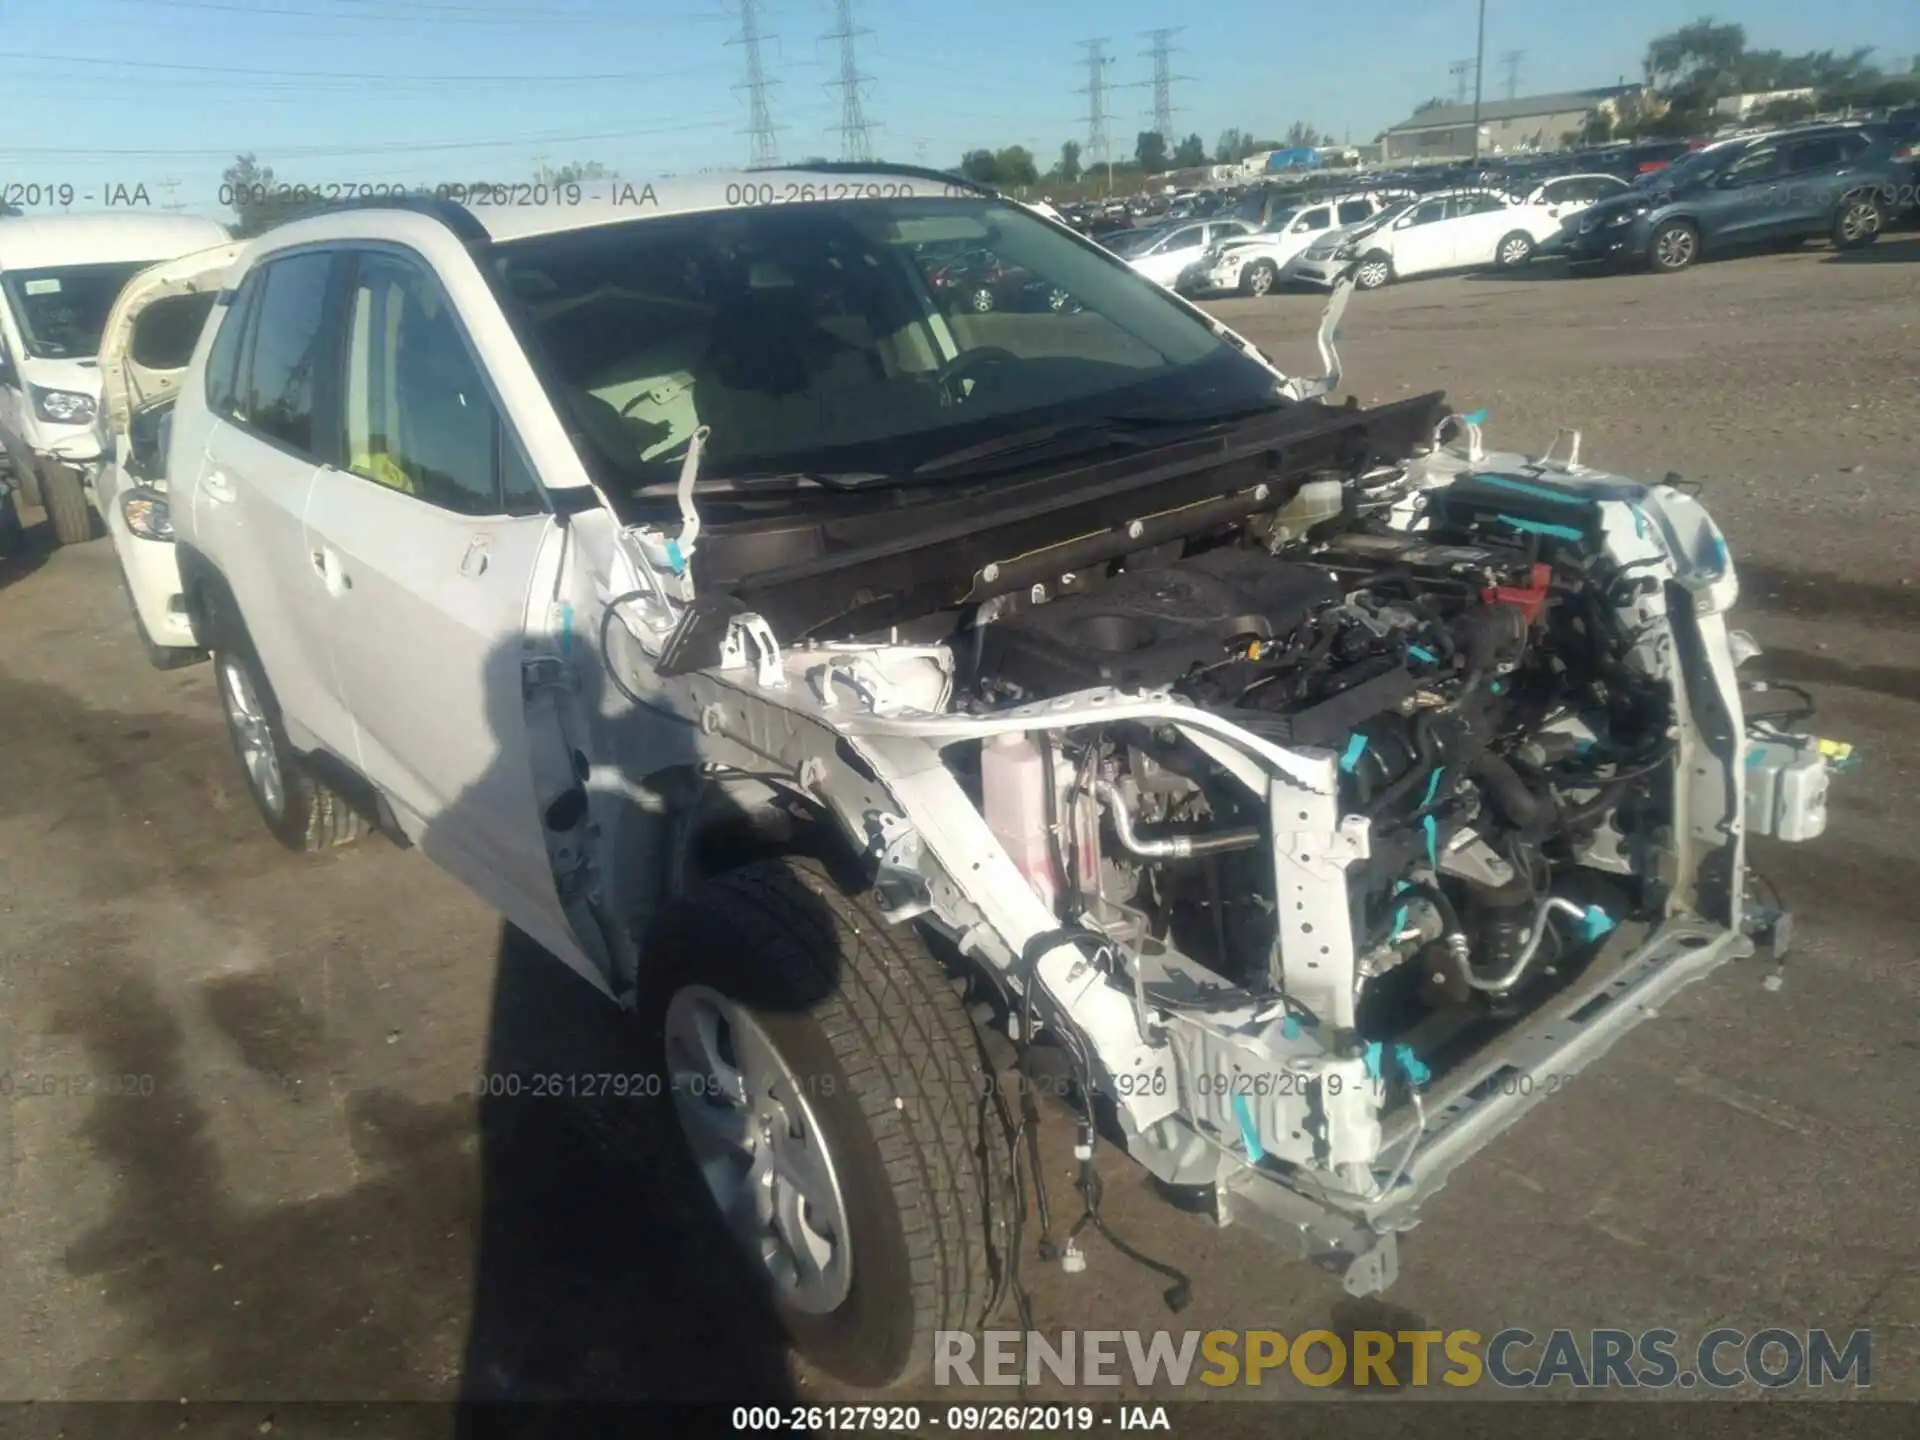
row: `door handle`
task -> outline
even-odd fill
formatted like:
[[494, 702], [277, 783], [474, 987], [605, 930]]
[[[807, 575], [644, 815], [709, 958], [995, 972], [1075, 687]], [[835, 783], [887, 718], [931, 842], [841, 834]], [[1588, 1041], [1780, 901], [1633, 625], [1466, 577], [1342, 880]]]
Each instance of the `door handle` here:
[[459, 565], [460, 574], [473, 579], [483, 574], [487, 569], [489, 554], [489, 542], [486, 536], [476, 536], [471, 541]]
[[221, 504], [233, 503], [237, 495], [231, 480], [219, 469], [209, 469], [202, 476], [201, 487], [202, 491], [210, 501]]

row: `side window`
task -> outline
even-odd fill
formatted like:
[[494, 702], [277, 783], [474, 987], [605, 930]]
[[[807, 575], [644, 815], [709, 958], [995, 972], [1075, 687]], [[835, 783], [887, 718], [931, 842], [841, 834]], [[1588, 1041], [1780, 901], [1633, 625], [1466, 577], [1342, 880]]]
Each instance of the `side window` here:
[[269, 263], [264, 269], [247, 358], [242, 365], [231, 412], [232, 417], [265, 436], [304, 454], [316, 455], [314, 418], [316, 382], [326, 359], [326, 299], [335, 256], [328, 252], [313, 252]]
[[1566, 203], [1579, 199], [1586, 198], [1581, 189], [1582, 182], [1570, 180], [1550, 183], [1543, 188], [1541, 194], [1541, 202], [1550, 205]]
[[536, 489], [501, 420], [442, 288], [427, 270], [384, 253], [361, 256], [352, 285], [344, 394], [346, 465], [349, 472], [465, 516], [496, 515], [507, 512], [501, 462], [503, 449], [512, 455], [515, 499], [524, 499]]
[[1311, 232], [1328, 228], [1331, 221], [1331, 212], [1328, 206], [1320, 206], [1304, 212], [1291, 228], [1298, 232]]
[[1485, 194], [1474, 194], [1459, 197], [1455, 200], [1450, 214], [1454, 218], [1494, 213], [1508, 208], [1497, 197]]
[[1361, 223], [1373, 213], [1373, 207], [1366, 199], [1344, 201], [1337, 206], [1337, 223], [1343, 226]]
[[1790, 147], [1787, 153], [1786, 169], [1792, 173], [1801, 173], [1835, 166], [1842, 162], [1842, 149], [1837, 136], [1827, 136], [1805, 141]]
[[1403, 223], [1408, 226], [1420, 226], [1440, 220], [1446, 215], [1449, 202], [1445, 199], [1436, 199], [1422, 203], [1410, 212]]
[[1721, 183], [1726, 186], [1738, 186], [1760, 182], [1774, 175], [1778, 170], [1779, 152], [1771, 146], [1750, 151], [1732, 163], [1722, 175]]
[[256, 270], [245, 278], [240, 288], [226, 306], [205, 373], [207, 406], [214, 413], [224, 417], [233, 411], [240, 362], [255, 300], [259, 292], [263, 271]]
[[[1858, 131], [1848, 131], [1836, 137], [1840, 150], [1839, 160], [1844, 163], [1856, 160], [1872, 147], [1873, 141], [1868, 135]], [[1906, 133], [1911, 135], [1913, 122], [1909, 121]]]

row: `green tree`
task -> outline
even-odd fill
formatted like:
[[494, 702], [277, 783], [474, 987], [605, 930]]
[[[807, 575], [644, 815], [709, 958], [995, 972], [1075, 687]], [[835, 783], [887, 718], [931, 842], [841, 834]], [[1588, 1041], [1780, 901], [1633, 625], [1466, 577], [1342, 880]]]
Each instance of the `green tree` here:
[[1006, 147], [995, 153], [994, 162], [998, 175], [997, 183], [1004, 186], [1017, 187], [1029, 186], [1037, 183], [1039, 176], [1037, 165], [1031, 152], [1024, 146], [1014, 145]]
[[1062, 143], [1059, 159], [1053, 171], [1053, 176], [1062, 183], [1070, 185], [1078, 181], [1082, 173], [1080, 142], [1070, 139]]
[[1172, 154], [1172, 165], [1178, 169], [1196, 168], [1205, 165], [1207, 161], [1205, 145], [1200, 135], [1194, 132], [1179, 143]]
[[1149, 174], [1162, 172], [1168, 168], [1168, 154], [1166, 138], [1156, 131], [1142, 131], [1137, 135], [1135, 157], [1143, 172]]
[[969, 179], [982, 184], [996, 185], [1002, 182], [995, 153], [983, 147], [966, 153], [959, 164], [959, 173]]
[[1285, 139], [1285, 148], [1314, 148], [1328, 143], [1330, 137], [1322, 135], [1315, 127], [1296, 120], [1288, 129]]
[[290, 193], [278, 193], [273, 167], [259, 163], [255, 154], [250, 152], [240, 155], [222, 174], [223, 189], [237, 218], [236, 233], [243, 238], [257, 235], [296, 214], [313, 208], [313, 201], [289, 188]]
[[533, 177], [534, 183], [550, 186], [576, 184], [588, 180], [607, 178], [608, 173], [605, 166], [598, 162], [571, 162], [556, 169], [548, 166], [544, 162], [537, 166]]
[[1235, 127], [1223, 131], [1218, 140], [1215, 151], [1215, 162], [1221, 164], [1236, 164], [1252, 151], [1245, 132]]

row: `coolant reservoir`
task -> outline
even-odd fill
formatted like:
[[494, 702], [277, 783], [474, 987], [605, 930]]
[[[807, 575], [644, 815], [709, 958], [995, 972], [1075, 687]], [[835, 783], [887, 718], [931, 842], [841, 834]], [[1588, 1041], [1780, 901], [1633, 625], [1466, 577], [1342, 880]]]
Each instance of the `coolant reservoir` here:
[[982, 811], [989, 828], [1036, 893], [1051, 909], [1056, 903], [1058, 885], [1048, 843], [1045, 789], [1045, 761], [1037, 744], [1024, 732], [996, 735], [984, 742], [981, 759]]
[[1291, 540], [1300, 538], [1313, 527], [1340, 514], [1343, 506], [1344, 485], [1341, 481], [1329, 479], [1306, 481], [1287, 504], [1276, 512], [1273, 523], [1273, 535], [1276, 540]]

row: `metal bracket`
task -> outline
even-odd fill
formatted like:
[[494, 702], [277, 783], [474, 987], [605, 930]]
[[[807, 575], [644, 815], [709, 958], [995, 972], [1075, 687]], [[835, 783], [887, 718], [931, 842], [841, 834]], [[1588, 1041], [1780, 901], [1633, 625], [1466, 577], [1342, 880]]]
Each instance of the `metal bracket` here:
[[758, 614], [750, 613], [731, 617], [721, 648], [721, 670], [738, 670], [753, 666], [757, 683], [764, 688], [774, 689], [785, 688], [787, 684], [780, 648], [769, 624]]
[[877, 863], [874, 886], [883, 919], [890, 923], [898, 923], [928, 911], [933, 906], [927, 880], [920, 867], [924, 851], [920, 833], [905, 818], [889, 813], [876, 813], [868, 817]]

